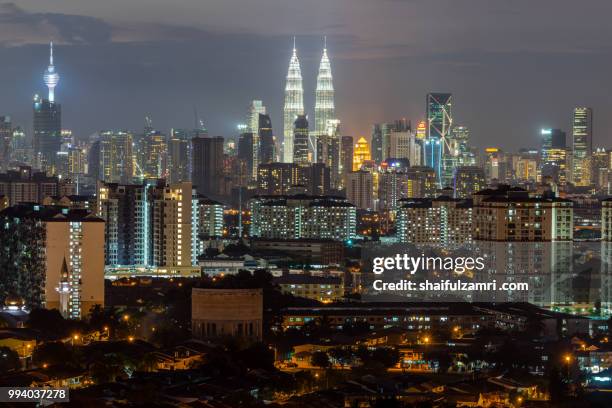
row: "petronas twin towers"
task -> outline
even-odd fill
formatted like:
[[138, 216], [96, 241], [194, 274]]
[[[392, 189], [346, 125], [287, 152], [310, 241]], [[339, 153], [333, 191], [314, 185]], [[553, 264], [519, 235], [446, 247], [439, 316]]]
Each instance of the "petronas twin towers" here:
[[[284, 113], [284, 125], [282, 162], [293, 162], [293, 128], [296, 118], [300, 115], [304, 115], [304, 94], [300, 64], [298, 57], [294, 38], [294, 43], [293, 50], [289, 65], [285, 90]], [[335, 119], [334, 91], [332, 78], [331, 65], [327, 54], [326, 41], [319, 67], [315, 96], [315, 122], [314, 137], [315, 139], [327, 132], [328, 121]], [[311, 142], [311, 147], [316, 156], [316, 143]]]

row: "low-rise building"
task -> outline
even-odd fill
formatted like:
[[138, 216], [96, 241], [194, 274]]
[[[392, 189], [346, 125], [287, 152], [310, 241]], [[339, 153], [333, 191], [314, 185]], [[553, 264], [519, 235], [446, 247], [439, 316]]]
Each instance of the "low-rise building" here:
[[284, 275], [273, 280], [275, 284], [279, 285], [283, 293], [289, 293], [295, 296], [316, 300], [320, 302], [327, 303], [339, 300], [344, 296], [344, 285], [342, 279], [336, 277], [314, 276], [303, 274], [291, 274]]
[[344, 255], [344, 247], [342, 243], [331, 239], [295, 239], [289, 240], [267, 239], [252, 239], [250, 243], [252, 251], [266, 253], [283, 254], [307, 260], [311, 263], [325, 265], [339, 264], [343, 261]]

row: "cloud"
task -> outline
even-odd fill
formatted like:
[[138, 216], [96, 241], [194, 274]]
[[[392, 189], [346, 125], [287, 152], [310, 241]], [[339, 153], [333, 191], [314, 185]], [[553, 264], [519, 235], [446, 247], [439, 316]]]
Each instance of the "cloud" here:
[[70, 14], [43, 12], [29, 12], [14, 3], [0, 3], [0, 34], [3, 44], [9, 46], [15, 46], [32, 43], [46, 42], [51, 39], [61, 43], [70, 44], [96, 44], [108, 42], [112, 37], [112, 26], [100, 18]]

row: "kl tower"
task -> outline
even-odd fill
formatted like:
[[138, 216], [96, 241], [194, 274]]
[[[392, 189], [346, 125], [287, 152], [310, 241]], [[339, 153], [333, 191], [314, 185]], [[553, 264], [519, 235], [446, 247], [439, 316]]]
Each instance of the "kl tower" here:
[[44, 73], [44, 81], [48, 89], [48, 98], [49, 102], [54, 102], [54, 90], [58, 83], [60, 78], [59, 74], [56, 72], [53, 60], [53, 44], [54, 43], [50, 42], [50, 50], [49, 65]]

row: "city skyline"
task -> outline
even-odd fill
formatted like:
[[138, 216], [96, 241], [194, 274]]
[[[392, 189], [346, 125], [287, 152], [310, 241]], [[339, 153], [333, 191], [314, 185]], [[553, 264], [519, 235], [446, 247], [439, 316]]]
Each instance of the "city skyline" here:
[[[223, 33], [188, 30], [178, 40], [169, 34], [165, 39], [117, 39], [118, 28], [107, 21], [111, 17], [74, 15], [60, 2], [55, 13], [37, 12], [20, 1], [20, 6], [3, 4], [0, 8], [0, 26], [17, 25], [28, 19], [36, 25], [41, 19], [64, 31], [36, 29], [26, 35], [17, 30], [9, 32], [0, 53], [16, 63], [7, 68], [15, 79], [0, 99], [0, 108], [31, 133], [28, 102], [34, 93], [46, 91], [39, 74], [48, 55], [48, 40], [55, 40], [55, 63], [63, 78], [56, 91], [58, 102], [64, 105], [64, 122], [80, 139], [105, 128], [141, 130], [145, 115], [152, 116], [154, 127], [166, 132], [173, 127], [189, 127], [194, 121], [194, 105], [213, 135], [237, 137], [235, 126], [243, 116], [244, 107], [253, 99], [261, 99], [269, 108], [275, 135], [282, 134], [282, 100], [287, 54], [291, 49], [292, 33], [287, 30], [283, 33], [232, 32], [233, 25]], [[538, 40], [531, 50], [518, 57], [510, 50], [501, 51], [497, 63], [478, 58], [478, 46], [473, 50], [472, 61], [440, 63], [448, 55], [441, 51], [436, 55], [390, 55], [395, 47], [387, 46], [387, 54], [367, 43], [348, 36], [339, 29], [331, 27], [327, 30], [295, 30], [306, 91], [314, 88], [323, 35], [327, 34], [335, 79], [337, 114], [342, 123], [342, 134], [369, 138], [370, 125], [405, 117], [414, 123], [424, 118], [423, 99], [428, 92], [448, 92], [454, 95], [455, 123], [471, 128], [474, 146], [497, 146], [510, 151], [523, 147], [537, 147], [539, 128], [561, 128], [570, 134], [573, 109], [577, 106], [592, 106], [595, 113], [593, 146], [606, 146], [608, 123], [605, 113], [609, 101], [597, 78], [600, 65], [588, 61], [609, 57], [605, 50], [596, 52], [569, 40], [564, 51], [557, 40], [555, 49], [541, 50], [549, 35], [529, 33]], [[106, 27], [112, 35], [95, 37], [96, 25], [86, 32], [75, 30], [75, 22], [88, 18]], [[594, 40], [593, 32], [602, 29], [594, 12], [606, 6], [591, 5], [585, 12], [594, 19], [592, 31], [580, 31]], [[589, 80], [575, 76], [576, 63], [572, 57], [577, 52], [584, 53], [581, 64]], [[305, 91], [305, 113], [314, 119], [314, 96]], [[502, 63], [511, 55], [528, 63], [511, 70]], [[410, 9], [410, 4], [396, 6], [385, 3], [380, 8], [384, 15], [396, 7]], [[503, 93], [503, 104], [484, 103], [487, 99]], [[535, 103], [538, 95], [549, 95], [550, 103]], [[486, 12], [503, 16], [505, 11], [492, 6]], [[362, 74], [373, 69], [382, 73], [374, 78]], [[414, 72], [418, 68], [427, 68], [430, 73], [425, 75]], [[400, 54], [409, 54], [410, 47], [402, 46]], [[477, 26], [466, 31], [472, 34], [483, 27]], [[199, 67], [197, 76], [187, 65]], [[239, 86], [223, 87], [230, 80]], [[520, 6], [507, 6], [507, 14]], [[125, 101], [130, 109], [117, 109]], [[358, 4], [359, 13], [363, 13], [366, 5]], [[572, 24], [567, 31], [581, 29]], [[373, 17], [372, 24], [380, 24], [377, 17]], [[400, 39], [388, 38], [390, 45]], [[537, 5], [533, 14], [542, 14]], [[134, 23], [134, 32], [143, 28]], [[566, 77], [561, 87], [559, 75]], [[421, 46], [428, 41], [413, 41]], [[193, 49], [202, 50], [193, 57]], [[545, 67], [553, 63], [554, 71]], [[532, 67], [527, 78], [521, 78]], [[459, 44], [458, 51], [468, 44]], [[71, 17], [61, 21], [63, 14]], [[167, 47], [171, 38], [174, 46]], [[533, 25], [530, 17], [526, 24]]]

